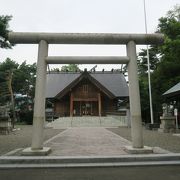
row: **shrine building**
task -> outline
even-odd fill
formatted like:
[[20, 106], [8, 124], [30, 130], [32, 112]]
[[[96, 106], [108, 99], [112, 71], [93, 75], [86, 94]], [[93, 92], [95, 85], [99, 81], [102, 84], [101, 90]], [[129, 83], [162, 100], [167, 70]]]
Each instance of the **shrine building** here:
[[82, 72], [50, 72], [47, 74], [46, 97], [46, 104], [52, 104], [53, 110], [56, 117], [73, 116], [104, 116], [112, 114], [119, 115], [125, 113], [125, 109], [127, 106], [129, 99], [128, 89], [128, 85], [124, 76], [122, 73], [115, 71], [97, 71], [89, 72], [86, 70]]

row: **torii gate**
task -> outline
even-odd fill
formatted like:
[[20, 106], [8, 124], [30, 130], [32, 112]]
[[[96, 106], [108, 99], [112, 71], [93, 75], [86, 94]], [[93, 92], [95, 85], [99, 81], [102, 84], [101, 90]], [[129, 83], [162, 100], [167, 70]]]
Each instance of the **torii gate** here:
[[[24, 154], [31, 155], [47, 155], [50, 151], [50, 147], [43, 147], [43, 133], [45, 118], [45, 98], [46, 78], [47, 64], [128, 64], [129, 95], [130, 101], [131, 125], [132, 147], [128, 147], [132, 150], [146, 150], [143, 144], [142, 127], [140, 99], [139, 86], [137, 70], [136, 45], [153, 44], [159, 44], [163, 43], [164, 36], [161, 34], [125, 34], [91, 33], [41, 33], [19, 32], [9, 32], [9, 42], [17, 44], [39, 44], [38, 53], [37, 68], [37, 72], [35, 92], [34, 112], [33, 121], [33, 128], [32, 143], [31, 148], [24, 149]], [[117, 45], [124, 44], [127, 48], [127, 56], [85, 56], [48, 56], [48, 44], [94, 44]]]

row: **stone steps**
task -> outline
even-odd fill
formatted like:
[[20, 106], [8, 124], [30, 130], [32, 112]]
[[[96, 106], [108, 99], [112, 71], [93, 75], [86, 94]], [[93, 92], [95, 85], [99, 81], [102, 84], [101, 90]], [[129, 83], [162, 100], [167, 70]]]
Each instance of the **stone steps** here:
[[112, 127], [127, 126], [126, 120], [126, 116], [122, 116], [117, 118], [111, 117], [65, 117], [59, 118], [52, 122], [47, 124], [47, 127], [59, 128], [76, 127]]
[[64, 168], [73, 167], [101, 167], [130, 166], [147, 166], [168, 165], [172, 164], [176, 165], [180, 165], [180, 154], [153, 154], [155, 155], [150, 154], [152, 155], [133, 155], [111, 156], [77, 156], [73, 157], [73, 156], [69, 157], [63, 156], [64, 157], [56, 156], [45, 157], [40, 156], [36, 157], [34, 156], [30, 157], [18, 156], [10, 157], [6, 157], [4, 156], [0, 157], [0, 169], [9, 167], [10, 168], [20, 168], [37, 167], [41, 168], [42, 167], [66, 167]]

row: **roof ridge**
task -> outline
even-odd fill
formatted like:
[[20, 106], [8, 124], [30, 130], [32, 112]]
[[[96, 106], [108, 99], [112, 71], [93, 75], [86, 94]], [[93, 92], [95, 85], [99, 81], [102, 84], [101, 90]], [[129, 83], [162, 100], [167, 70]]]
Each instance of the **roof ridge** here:
[[[122, 72], [116, 71], [87, 71], [87, 73], [92, 74], [124, 74]], [[78, 72], [72, 71], [74, 72], [70, 71], [66, 72], [62, 71], [47, 71], [47, 74], [81, 74], [85, 71], [76, 71]]]

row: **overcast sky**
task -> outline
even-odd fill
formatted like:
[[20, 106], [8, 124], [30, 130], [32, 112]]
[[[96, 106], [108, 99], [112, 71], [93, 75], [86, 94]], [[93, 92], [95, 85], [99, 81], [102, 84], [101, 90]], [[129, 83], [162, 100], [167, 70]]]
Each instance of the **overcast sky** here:
[[[51, 32], [94, 33], [145, 33], [144, 22], [143, 0], [28, 0], [0, 0], [0, 15], [12, 15], [13, 17], [10, 23], [10, 29], [15, 32]], [[114, 45], [116, 46], [86, 45], [49, 45], [49, 55], [126, 55], [125, 47]], [[165, 16], [166, 12], [174, 7], [174, 5], [178, 4], [180, 0], [146, 0], [146, 9], [147, 17], [148, 33], [153, 33], [156, 29], [159, 17]], [[22, 63], [25, 59], [29, 65], [37, 61], [37, 45], [17, 45], [11, 50], [4, 50], [0, 49], [0, 61], [2, 62], [8, 57], [20, 63]], [[105, 68], [107, 70], [113, 67], [117, 68], [117, 66], [101, 66], [99, 65], [97, 69]], [[94, 66], [92, 64], [88, 69]], [[138, 47], [138, 49], [142, 47]]]

